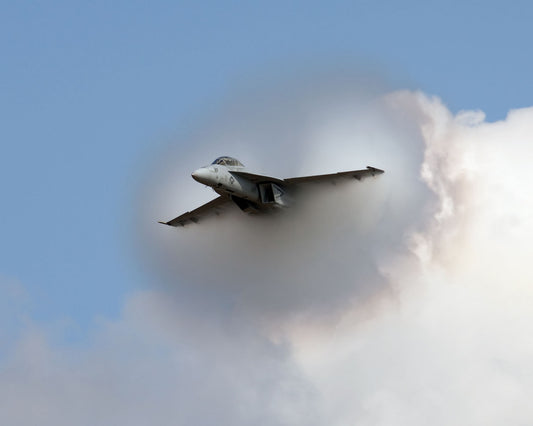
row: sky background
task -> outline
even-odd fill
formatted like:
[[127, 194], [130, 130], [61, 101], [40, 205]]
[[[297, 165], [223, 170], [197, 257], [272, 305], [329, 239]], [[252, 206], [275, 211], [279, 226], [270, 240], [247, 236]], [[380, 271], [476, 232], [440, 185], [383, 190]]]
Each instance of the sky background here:
[[[127, 295], [146, 286], [146, 275], [131, 246], [133, 202], [142, 172], [154, 153], [175, 136], [193, 131], [235, 93], [289, 76], [305, 75], [313, 70], [359, 69], [374, 70], [394, 89], [417, 89], [440, 98], [454, 114], [462, 110], [483, 110], [489, 122], [503, 120], [511, 109], [531, 106], [533, 95], [533, 57], [531, 53], [533, 6], [528, 1], [331, 1], [326, 2], [302, 1], [236, 2], [192, 1], [166, 2], [117, 1], [113, 2], [25, 1], [0, 3], [0, 141], [1, 145], [0, 166], [0, 298], [2, 335], [17, 335], [23, 316], [38, 324], [67, 323], [55, 338], [60, 342], [81, 341], [101, 318], [118, 318]], [[183, 179], [190, 179], [189, 172], [212, 159], [206, 157], [183, 172]], [[8, 352], [9, 338], [0, 351]]]

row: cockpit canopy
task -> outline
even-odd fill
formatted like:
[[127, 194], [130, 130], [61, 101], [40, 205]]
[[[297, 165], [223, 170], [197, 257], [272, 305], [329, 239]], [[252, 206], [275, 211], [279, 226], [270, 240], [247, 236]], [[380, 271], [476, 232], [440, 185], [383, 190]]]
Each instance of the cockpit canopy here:
[[226, 156], [221, 156], [223, 157], [219, 157], [212, 162], [213, 165], [217, 165], [232, 166], [244, 167], [244, 166], [241, 162], [234, 158]]

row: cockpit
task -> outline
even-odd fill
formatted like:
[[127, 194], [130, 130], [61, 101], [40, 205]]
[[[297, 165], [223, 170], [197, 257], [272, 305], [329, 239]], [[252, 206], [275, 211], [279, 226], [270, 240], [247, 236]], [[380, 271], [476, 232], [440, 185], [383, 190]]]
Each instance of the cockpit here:
[[241, 162], [234, 158], [226, 156], [221, 156], [223, 157], [219, 157], [212, 162], [212, 165], [220, 165], [238, 167], [244, 167], [244, 166]]

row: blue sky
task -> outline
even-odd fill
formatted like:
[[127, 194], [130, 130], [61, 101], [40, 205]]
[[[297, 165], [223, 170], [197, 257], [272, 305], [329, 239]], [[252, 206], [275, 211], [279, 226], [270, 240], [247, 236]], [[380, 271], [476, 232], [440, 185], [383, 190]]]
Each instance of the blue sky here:
[[419, 89], [442, 98], [452, 111], [482, 109], [490, 121], [504, 119], [509, 109], [530, 106], [533, 94], [531, 49], [533, 10], [529, 2], [464, 1], [460, 2], [421, 1], [237, 2], [151, 2], [129, 1], [105, 2], [20, 2], [3, 2], [0, 8], [1, 95], [0, 100], [1, 127], [0, 190], [2, 201], [0, 232], [0, 276], [4, 283], [18, 282], [26, 289], [25, 306], [30, 317], [45, 323], [70, 319], [82, 335], [96, 317], [118, 316], [126, 294], [145, 285], [141, 270], [129, 247], [132, 199], [145, 158], [170, 133], [194, 127], [199, 117], [215, 109], [224, 97], [239, 89], [243, 81], [253, 84], [277, 75], [337, 64], [365, 64], [388, 76], [396, 88]]

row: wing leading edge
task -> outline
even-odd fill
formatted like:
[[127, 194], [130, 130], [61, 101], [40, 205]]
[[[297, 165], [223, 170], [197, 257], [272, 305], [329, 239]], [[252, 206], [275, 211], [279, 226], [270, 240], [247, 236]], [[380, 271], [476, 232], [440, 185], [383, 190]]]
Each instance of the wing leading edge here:
[[227, 204], [230, 200], [226, 197], [220, 196], [211, 201], [199, 207], [192, 211], [183, 214], [167, 222], [160, 221], [159, 223], [175, 227], [180, 226], [184, 226], [189, 223], [198, 223], [200, 220], [212, 215], [219, 215], [223, 211]]

